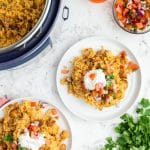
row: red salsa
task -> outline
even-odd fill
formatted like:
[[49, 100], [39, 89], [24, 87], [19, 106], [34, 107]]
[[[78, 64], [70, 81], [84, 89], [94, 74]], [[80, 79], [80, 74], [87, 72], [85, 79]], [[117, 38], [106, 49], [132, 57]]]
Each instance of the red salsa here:
[[116, 0], [114, 7], [115, 13], [118, 20], [121, 26], [125, 28], [127, 30], [131, 32], [137, 33], [139, 32], [143, 32], [149, 29], [150, 25], [150, 0]]

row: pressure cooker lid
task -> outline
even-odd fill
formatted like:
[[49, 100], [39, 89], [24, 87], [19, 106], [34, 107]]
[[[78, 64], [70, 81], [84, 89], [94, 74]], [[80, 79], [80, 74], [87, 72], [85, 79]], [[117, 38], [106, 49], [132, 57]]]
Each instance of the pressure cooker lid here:
[[39, 53], [47, 46], [48, 42], [49, 34], [51, 30], [55, 20], [60, 6], [61, 0], [52, 0], [51, 3], [51, 5], [47, 16], [45, 20], [45, 21], [36, 35], [29, 41], [24, 45], [20, 47], [17, 47], [15, 50], [8, 52], [0, 54], [0, 70], [8, 69], [9, 68], [14, 67], [23, 63], [31, 59]]

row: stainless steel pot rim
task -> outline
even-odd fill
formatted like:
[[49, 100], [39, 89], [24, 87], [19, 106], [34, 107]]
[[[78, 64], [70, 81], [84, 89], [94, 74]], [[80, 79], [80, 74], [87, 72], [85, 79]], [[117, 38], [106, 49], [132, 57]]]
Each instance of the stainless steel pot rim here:
[[36, 24], [29, 33], [25, 35], [22, 39], [11, 45], [7, 47], [1, 48], [0, 49], [0, 53], [7, 52], [13, 50], [18, 47], [24, 45], [40, 30], [41, 27], [42, 29], [42, 25], [46, 18], [48, 14], [51, 4], [51, 0], [46, 0], [45, 6], [43, 11], [41, 15], [41, 16]]

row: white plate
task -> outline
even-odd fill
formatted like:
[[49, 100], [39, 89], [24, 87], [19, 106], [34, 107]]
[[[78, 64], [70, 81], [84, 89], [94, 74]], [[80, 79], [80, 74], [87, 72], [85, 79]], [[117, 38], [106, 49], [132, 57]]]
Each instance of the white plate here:
[[72, 144], [72, 134], [71, 129], [67, 120], [61, 111], [56, 107], [48, 102], [48, 101], [31, 98], [22, 98], [13, 100], [10, 101], [0, 108], [0, 117], [1, 119], [4, 115], [4, 110], [7, 106], [16, 102], [22, 102], [22, 100], [26, 100], [40, 102], [45, 102], [49, 104], [47, 105], [51, 108], [56, 108], [58, 110], [59, 118], [58, 122], [57, 122], [61, 129], [64, 130], [64, 129], [69, 131], [70, 133], [70, 137], [62, 143], [65, 143], [67, 147], [67, 150], [71, 150]]
[[135, 63], [139, 64], [136, 58], [135, 57], [127, 47], [117, 41], [111, 39], [107, 39], [99, 37], [90, 37], [80, 41], [71, 47], [65, 54], [60, 62], [58, 67], [56, 80], [57, 84], [57, 88], [60, 96], [63, 102], [68, 109], [77, 116], [81, 118], [87, 120], [98, 121], [104, 121], [113, 119], [120, 116], [130, 108], [136, 100], [138, 96], [141, 86], [141, 71], [139, 70], [133, 73], [129, 76], [129, 85], [124, 98], [117, 106], [113, 106], [108, 108], [104, 108], [102, 111], [98, 110], [94, 107], [87, 104], [82, 100], [77, 98], [71, 94], [69, 94], [67, 90], [67, 86], [61, 85], [60, 81], [64, 76], [65, 75], [61, 74], [62, 67], [66, 66], [71, 69], [71, 65], [70, 61], [76, 56], [82, 55], [81, 54], [81, 50], [85, 48], [90, 48], [99, 49], [103, 47], [110, 50], [115, 54], [117, 54], [123, 50], [125, 50], [128, 54], [129, 59], [133, 60]]

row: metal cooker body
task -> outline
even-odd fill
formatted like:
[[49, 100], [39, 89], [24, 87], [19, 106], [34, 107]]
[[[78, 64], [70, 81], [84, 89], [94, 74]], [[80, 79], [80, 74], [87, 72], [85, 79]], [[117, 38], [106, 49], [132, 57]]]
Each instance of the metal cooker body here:
[[12, 51], [18, 47], [23, 46], [24, 46], [24, 44], [28, 42], [36, 33], [37, 35], [37, 33], [40, 29], [46, 18], [48, 14], [51, 4], [51, 0], [46, 0], [44, 9], [41, 15], [41, 16], [36, 24], [31, 31], [20, 40], [13, 44], [7, 47], [1, 48], [0, 49], [0, 53], [6, 53], [10, 51]]
[[30, 60], [40, 53], [42, 51], [49, 45], [52, 45], [51, 42], [49, 35], [53, 27], [54, 26], [58, 16], [59, 16], [60, 10], [62, 10], [62, 18], [65, 20], [67, 20], [69, 16], [69, 9], [67, 6], [63, 6], [62, 8], [62, 0], [51, 0], [51, 4], [48, 12], [44, 22], [43, 23], [35, 36], [34, 36], [27, 42], [22, 46], [18, 47], [16, 47], [13, 51], [9, 51], [5, 53], [1, 53], [0, 56], [0, 70], [4, 70], [12, 68], [20, 65]]

